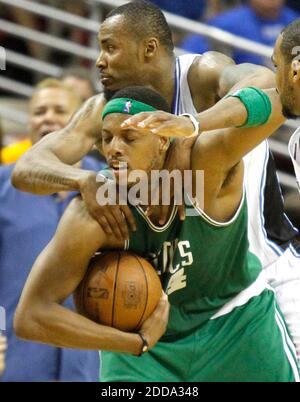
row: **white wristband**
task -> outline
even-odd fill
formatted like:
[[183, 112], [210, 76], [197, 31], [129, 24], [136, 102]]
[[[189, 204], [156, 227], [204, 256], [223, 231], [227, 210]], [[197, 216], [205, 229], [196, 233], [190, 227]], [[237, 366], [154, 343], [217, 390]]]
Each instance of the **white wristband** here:
[[200, 125], [196, 118], [191, 114], [187, 113], [183, 113], [185, 114], [181, 114], [180, 116], [187, 117], [189, 118], [194, 126], [194, 131], [188, 138], [196, 136], [199, 134], [199, 125]]

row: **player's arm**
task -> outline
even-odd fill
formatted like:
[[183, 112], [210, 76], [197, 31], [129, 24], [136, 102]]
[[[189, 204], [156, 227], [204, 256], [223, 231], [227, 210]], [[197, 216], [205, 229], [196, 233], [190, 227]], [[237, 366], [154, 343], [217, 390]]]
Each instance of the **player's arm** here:
[[[241, 174], [241, 171], [237, 172], [243, 157], [257, 146], [257, 145], [276, 131], [284, 121], [281, 111], [281, 105], [279, 96], [275, 89], [265, 90], [265, 92], [272, 104], [272, 111], [268, 120], [266, 123], [257, 127], [247, 128], [228, 128], [205, 132], [198, 137], [192, 152], [192, 168], [194, 171], [199, 170], [204, 170], [205, 182], [205, 197], [204, 204], [210, 208], [205, 211], [212, 216], [215, 214], [210, 211], [217, 210], [214, 203], [218, 201], [218, 197], [228, 195], [224, 191], [224, 184], [228, 182], [229, 174], [233, 172]], [[241, 190], [240, 181], [234, 181], [239, 184], [233, 191], [231, 186], [230, 196], [232, 200], [233, 193], [241, 194]], [[229, 205], [231, 209], [232, 204], [230, 200]], [[240, 196], [236, 201], [239, 202]]]
[[[229, 92], [233, 92], [239, 89], [252, 86], [261, 89], [266, 89], [275, 87], [275, 74], [268, 68], [248, 63], [236, 65], [232, 59], [218, 52], [206, 52], [201, 57], [197, 58], [191, 67], [188, 78], [194, 104], [198, 110], [204, 110], [194, 116], [199, 123], [199, 131], [207, 131], [243, 125], [247, 118], [247, 111], [237, 98], [232, 97], [220, 99], [220, 95], [223, 96]], [[185, 117], [177, 116], [163, 112], [155, 112], [136, 115], [126, 121], [124, 125], [135, 126], [141, 122], [143, 128], [159, 135], [180, 138], [176, 145], [181, 144], [183, 148], [187, 149], [195, 144], [195, 138], [190, 137], [195, 128], [191, 121]], [[205, 99], [205, 105], [201, 104]]]
[[84, 182], [88, 174], [92, 173], [71, 166], [79, 161], [90, 151], [92, 147], [101, 137], [101, 113], [104, 103], [104, 98], [102, 94], [93, 97], [86, 101], [84, 105], [74, 115], [67, 126], [61, 130], [50, 134], [45, 137], [26, 152], [17, 163], [12, 174], [12, 182], [14, 186], [23, 191], [27, 191], [37, 194], [50, 194], [55, 192], [73, 190], [80, 191], [82, 182]]
[[101, 133], [102, 123], [101, 114], [105, 101], [102, 94], [89, 99], [73, 117], [68, 125], [62, 130], [49, 134], [27, 151], [17, 163], [13, 171], [12, 178], [13, 185], [23, 191], [27, 191], [37, 194], [48, 194], [61, 191], [80, 191], [90, 213], [98, 222], [109, 236], [113, 233], [119, 238], [128, 239], [129, 234], [127, 226], [128, 221], [132, 230], [136, 230], [135, 221], [128, 206], [102, 206], [97, 203], [96, 196], [97, 191], [101, 184], [97, 182], [95, 172], [81, 169], [71, 166], [83, 158], [91, 149], [94, 144], [101, 144]]
[[[141, 349], [141, 339], [137, 334], [123, 332], [116, 329], [98, 324], [64, 307], [60, 304], [74, 292], [84, 275], [90, 259], [99, 248], [122, 248], [123, 243], [114, 238], [108, 238], [98, 224], [90, 217], [81, 200], [77, 199], [71, 203], [61, 220], [54, 237], [37, 259], [27, 280], [14, 319], [14, 324], [17, 335], [22, 338], [62, 347], [89, 349], [99, 349], [138, 354]], [[162, 298], [155, 312], [145, 323], [149, 320], [153, 320], [153, 325], [144, 334], [151, 348], [165, 331], [168, 315], [168, 303], [166, 299]]]

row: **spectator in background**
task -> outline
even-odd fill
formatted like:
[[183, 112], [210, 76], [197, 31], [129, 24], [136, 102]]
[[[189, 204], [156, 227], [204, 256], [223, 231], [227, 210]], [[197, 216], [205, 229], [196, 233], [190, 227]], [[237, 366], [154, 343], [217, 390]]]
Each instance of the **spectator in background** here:
[[[6, 309], [6, 333], [8, 341], [8, 347], [6, 357], [6, 367], [0, 381], [98, 381], [99, 359], [97, 352], [82, 350], [62, 349], [31, 342], [26, 342], [17, 338], [13, 330], [13, 317], [20, 295], [33, 262], [54, 234], [58, 222], [65, 209], [75, 194], [67, 192], [44, 196], [38, 196], [18, 191], [11, 185], [10, 176], [14, 165], [0, 167], [0, 262], [0, 305]], [[82, 100], [76, 93], [58, 80], [49, 79], [42, 82], [35, 91], [30, 102], [30, 137], [33, 144], [53, 131], [63, 128], [67, 123], [70, 117], [78, 108], [81, 104]], [[90, 170], [99, 170], [104, 166], [87, 156], [82, 162], [82, 168]], [[72, 308], [73, 302], [68, 299], [65, 304]]]
[[32, 144], [30, 139], [26, 138], [26, 139], [13, 143], [0, 149], [0, 160], [2, 164], [6, 164], [15, 163], [22, 155], [25, 152], [30, 148]]
[[[178, 0], [174, 1], [166, 0], [150, 0], [150, 2], [155, 4], [163, 10], [180, 16], [194, 20], [201, 20], [206, 12], [206, 6], [207, 0]], [[181, 43], [185, 34], [182, 30], [178, 30], [173, 27], [172, 30], [172, 36], [174, 45], [177, 46]]]
[[[285, 0], [248, 0], [246, 4], [220, 14], [214, 18], [208, 21], [209, 24], [237, 35], [269, 46], [274, 46], [277, 37], [285, 26], [298, 17], [296, 12], [285, 6]], [[219, 50], [216, 43], [213, 47], [208, 40], [198, 35], [190, 35], [182, 42], [180, 46], [189, 52], [198, 53], [202, 53], [208, 50]], [[271, 67], [270, 58], [265, 58], [233, 48], [231, 55], [237, 63], [242, 63], [247, 62], [257, 64], [262, 64]]]
[[0, 119], [0, 166], [3, 162], [2, 161], [2, 157], [3, 141], [3, 133], [1, 121]]
[[150, 2], [155, 4], [163, 10], [188, 18], [195, 20], [200, 20], [205, 13], [207, 0], [178, 0], [174, 1], [166, 0], [150, 0]]
[[92, 80], [90, 71], [82, 67], [70, 67], [65, 69], [61, 78], [62, 82], [72, 88], [81, 96], [84, 101], [95, 95], [95, 89], [94, 84]]
[[0, 333], [0, 376], [1, 376], [5, 368], [5, 352], [7, 347], [6, 338]]
[[[90, 72], [86, 69], [82, 67], [72, 67], [65, 69], [61, 77], [61, 81], [69, 87], [79, 95], [82, 99], [84, 101], [95, 95], [95, 90], [91, 76]], [[22, 140], [2, 148], [2, 150], [0, 146], [0, 161], [5, 164], [15, 163], [22, 155], [25, 152], [30, 148], [32, 144], [30, 139], [26, 138], [27, 139]], [[99, 152], [96, 155], [96, 159], [100, 159], [98, 156]], [[94, 153], [92, 157], [95, 157]]]

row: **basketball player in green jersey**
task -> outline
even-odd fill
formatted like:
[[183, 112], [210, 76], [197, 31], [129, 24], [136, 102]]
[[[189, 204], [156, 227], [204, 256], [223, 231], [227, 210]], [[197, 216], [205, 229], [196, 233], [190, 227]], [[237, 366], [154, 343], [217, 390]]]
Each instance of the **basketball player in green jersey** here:
[[[57, 345], [102, 350], [102, 381], [297, 381], [299, 377], [294, 349], [275, 301], [273, 291], [267, 287], [262, 275], [260, 261], [248, 251], [247, 228], [247, 210], [243, 187], [243, 156], [282, 124], [281, 107], [275, 89], [264, 92], [249, 88], [236, 95], [240, 99], [234, 99], [240, 107], [238, 115], [245, 119], [239, 123], [250, 126], [260, 113], [250, 109], [259, 102], [269, 123], [253, 128], [239, 128], [223, 129], [199, 135], [195, 143], [191, 158], [194, 191], [198, 169], [204, 171], [204, 208], [199, 207], [197, 200], [187, 205], [187, 216], [184, 222], [179, 220], [175, 206], [170, 205], [168, 222], [163, 226], [158, 225], [159, 213], [152, 215], [150, 221], [145, 214], [147, 205], [132, 207], [139, 231], [132, 233], [125, 246], [116, 238], [108, 236], [88, 213], [82, 200], [78, 197], [70, 206], [61, 220], [55, 236], [36, 261], [23, 292], [15, 317], [15, 328], [20, 337]], [[162, 299], [157, 311], [146, 322], [138, 333], [125, 333], [93, 322], [60, 306], [61, 301], [71, 294], [83, 278], [89, 261], [97, 250], [124, 248], [150, 259], [160, 275], [171, 306], [167, 329], [164, 334], [167, 311], [166, 301]], [[117, 181], [125, 175], [141, 170], [150, 175], [152, 170], [162, 169], [169, 144], [168, 136], [157, 136], [143, 130], [121, 127], [130, 114], [157, 110], [168, 111], [168, 105], [158, 93], [145, 87], [130, 87], [118, 92], [106, 106], [103, 113], [102, 148], [110, 168], [114, 173]], [[125, 161], [128, 171], [122, 168]]]

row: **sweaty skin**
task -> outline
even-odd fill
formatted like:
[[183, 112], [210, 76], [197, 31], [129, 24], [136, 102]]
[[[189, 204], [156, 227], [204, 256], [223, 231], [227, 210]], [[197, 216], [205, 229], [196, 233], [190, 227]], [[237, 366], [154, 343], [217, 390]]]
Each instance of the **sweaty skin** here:
[[[90, 259], [98, 249], [121, 248], [124, 244], [112, 236], [108, 236], [90, 215], [81, 199], [77, 198], [68, 207], [51, 242], [42, 252], [36, 261], [25, 285], [15, 316], [14, 324], [17, 335], [23, 338], [60, 346], [80, 348], [109, 350], [136, 354], [140, 351], [141, 343], [138, 335], [119, 331], [112, 328], [97, 324], [61, 306], [61, 302], [74, 291], [82, 279]], [[232, 128], [219, 130], [198, 136], [192, 151], [191, 162], [193, 171], [205, 170], [205, 207], [204, 212], [212, 218], [221, 222], [228, 221], [235, 213], [240, 203], [243, 190], [243, 165], [242, 158], [263, 140], [274, 132], [284, 121], [280, 111], [280, 104], [276, 90], [267, 90], [268, 94], [273, 104], [273, 111], [268, 123], [261, 127], [245, 129]], [[110, 141], [102, 140], [103, 151], [108, 161], [116, 155], [124, 157], [132, 168], [144, 167], [149, 174], [149, 169], [162, 167], [166, 154], [164, 146], [165, 137], [155, 136], [150, 140], [148, 135], [141, 134], [140, 138], [129, 143], [121, 126], [126, 119], [126, 115], [115, 113], [107, 116], [104, 121], [104, 130], [112, 135]], [[163, 296], [156, 311], [144, 324], [141, 330], [151, 348], [155, 345], [166, 329], [169, 307], [166, 299]], [[145, 162], [146, 155], [151, 159], [155, 157], [157, 162], [156, 166], [146, 167]], [[151, 220], [157, 224], [159, 214]], [[211, 164], [212, 159], [218, 162]], [[232, 169], [236, 170], [232, 176]]]
[[[105, 100], [102, 94], [89, 99], [73, 118], [67, 127], [44, 139], [26, 153], [17, 163], [12, 176], [12, 182], [18, 189], [39, 194], [48, 194], [64, 190], [75, 190], [80, 191], [90, 213], [108, 234], [114, 233], [118, 238], [128, 239], [129, 235], [127, 221], [132, 230], [136, 230], [134, 219], [127, 206], [98, 206], [95, 195], [99, 185], [93, 172], [87, 172], [70, 166], [82, 159], [91, 149], [101, 141], [101, 113]], [[163, 47], [157, 38], [149, 37], [143, 40], [138, 39], [127, 29], [126, 20], [119, 15], [108, 19], [101, 25], [99, 36], [101, 51], [96, 64], [100, 71], [100, 77], [106, 91], [113, 91], [131, 85], [141, 85], [148, 86], [158, 91], [171, 106], [174, 92], [175, 55]], [[198, 112], [202, 112], [215, 104], [220, 98], [220, 83], [222, 80], [222, 91], [226, 93], [231, 88], [226, 83], [229, 75], [230, 67], [238, 69], [231, 58], [217, 52], [208, 52], [196, 58], [188, 74], [188, 80], [194, 103]], [[175, 141], [170, 148], [165, 168], [172, 170], [176, 168], [182, 170], [189, 169], [191, 147], [196, 139], [182, 138]], [[231, 73], [230, 85], [243, 87], [253, 84], [260, 88], [269, 88], [274, 86], [274, 74], [266, 68], [257, 67], [257, 73], [250, 72], [244, 68], [242, 74], [236, 74], [237, 80], [233, 81]], [[228, 127], [234, 121], [235, 111], [231, 109], [231, 102], [225, 111]], [[213, 129], [221, 126], [213, 119], [205, 129]], [[162, 218], [166, 217], [166, 208], [162, 213]], [[192, 124], [185, 118], [192, 131]], [[180, 216], [184, 217], [183, 207]]]

